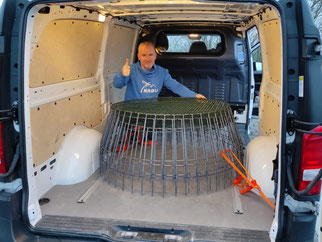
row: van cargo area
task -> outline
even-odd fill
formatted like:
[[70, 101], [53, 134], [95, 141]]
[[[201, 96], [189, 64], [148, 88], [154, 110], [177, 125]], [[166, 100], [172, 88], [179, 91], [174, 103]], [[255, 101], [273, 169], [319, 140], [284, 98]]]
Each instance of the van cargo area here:
[[[229, 104], [242, 146], [242, 151], [239, 158], [262, 189], [271, 203], [275, 203], [272, 161], [276, 158], [278, 145], [280, 141], [280, 124], [282, 91], [282, 33], [279, 13], [273, 5], [250, 2], [216, 2], [185, 0], [161, 1], [90, 1], [51, 3], [34, 5], [29, 12], [25, 35], [24, 58], [24, 93], [25, 135], [29, 194], [28, 201], [28, 214], [30, 223], [38, 228], [45, 228], [54, 231], [72, 231], [107, 235], [115, 239], [138, 238], [144, 233], [156, 238], [163, 230], [176, 238], [187, 240], [212, 240], [216, 236], [224, 241], [269, 241], [269, 233], [274, 217], [274, 211], [258, 193], [251, 191], [240, 195], [241, 187], [231, 185], [238, 174], [232, 169], [232, 176], [220, 178], [227, 181], [228, 185], [220, 189], [198, 194], [169, 194], [132, 192], [109, 182], [108, 174], [102, 172], [100, 156], [101, 140], [113, 104], [124, 101], [125, 88], [117, 89], [112, 84], [114, 76], [121, 70], [127, 57], [131, 63], [136, 62], [137, 45], [146, 39], [154, 43], [158, 56], [155, 63], [168, 69], [172, 77], [197, 93], [201, 93], [210, 100], [219, 100]], [[256, 26], [261, 49], [262, 77], [259, 91], [258, 115], [253, 117], [255, 83], [254, 79], [255, 63], [253, 59], [248, 30]], [[175, 37], [195, 33], [215, 39], [215, 44], [204, 52], [200, 50], [184, 52], [178, 52], [172, 42]], [[166, 97], [175, 95], [165, 88], [159, 96]], [[254, 122], [259, 122], [254, 132]], [[150, 231], [136, 229], [145, 227]]]
[[[230, 228], [240, 229], [238, 233], [250, 236], [243, 239], [255, 239], [251, 233], [245, 232], [251, 230], [261, 232], [255, 235], [268, 241], [268, 232], [270, 228], [274, 214], [273, 210], [256, 193], [248, 193], [245, 195], [238, 195], [241, 211], [235, 214], [234, 207], [234, 203], [238, 202], [238, 198], [234, 198], [234, 190], [232, 187], [209, 194], [184, 196], [184, 194], [176, 197], [172, 196], [167, 197], [135, 194], [123, 191], [108, 184], [104, 180], [100, 180], [99, 175], [95, 173], [86, 181], [78, 184], [65, 186], [56, 186], [43, 196], [51, 200], [50, 202], [41, 206], [43, 217], [37, 225], [43, 228], [51, 228], [56, 225], [58, 229], [69, 229], [79, 231], [85, 230], [85, 231], [106, 233], [108, 229], [107, 225], [118, 224], [136, 226], [141, 223], [154, 227], [164, 227], [178, 229], [184, 225], [196, 225], [194, 229], [200, 232], [200, 227], [211, 227], [231, 232]], [[84, 203], [77, 203], [82, 196], [94, 183], [95, 191], [86, 199]], [[87, 227], [94, 217], [103, 223], [97, 227]], [[65, 216], [71, 216], [75, 219], [67, 218]], [[232, 239], [237, 235], [230, 235]]]

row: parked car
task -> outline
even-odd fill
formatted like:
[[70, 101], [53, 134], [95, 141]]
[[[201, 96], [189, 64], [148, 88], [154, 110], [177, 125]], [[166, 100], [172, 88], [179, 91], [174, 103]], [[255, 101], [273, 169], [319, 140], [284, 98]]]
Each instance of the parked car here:
[[[322, 170], [322, 96], [321, 40], [306, 0], [257, 0], [253, 1], [169, 0], [70, 1], [60, 0], [2, 0], [0, 4], [0, 59], [1, 67], [0, 100], [0, 241], [25, 241], [29, 240], [52, 241], [291, 241], [320, 241], [320, 193]], [[234, 186], [200, 195], [156, 196], [136, 194], [108, 184], [99, 171], [100, 140], [113, 103], [124, 101], [125, 88], [117, 90], [112, 84], [115, 74], [121, 70], [127, 57], [131, 63], [137, 62], [137, 44], [147, 40], [154, 44], [157, 55], [156, 64], [168, 69], [172, 77], [190, 89], [212, 100], [220, 100], [230, 105], [243, 145], [245, 155], [239, 158], [273, 204], [274, 210], [256, 193], [239, 194]], [[250, 140], [249, 127], [253, 114], [258, 113], [258, 136]], [[159, 97], [177, 96], [164, 87]], [[255, 93], [258, 97], [258, 110], [253, 113]], [[258, 41], [251, 42], [255, 30]]]

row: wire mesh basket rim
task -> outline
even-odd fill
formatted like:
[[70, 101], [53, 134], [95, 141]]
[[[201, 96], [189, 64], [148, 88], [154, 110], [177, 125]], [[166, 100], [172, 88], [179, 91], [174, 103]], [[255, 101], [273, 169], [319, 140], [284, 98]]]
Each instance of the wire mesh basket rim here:
[[140, 99], [123, 101], [112, 104], [111, 110], [116, 111], [127, 113], [134, 113], [139, 115], [150, 116], [160, 116], [166, 118], [166, 116], [170, 116], [170, 118], [174, 118], [178, 116], [194, 116], [207, 115], [215, 113], [220, 113], [224, 110], [227, 110], [231, 106], [225, 102], [220, 100], [204, 99], [189, 98], [177, 97], [160, 97], [158, 98]]

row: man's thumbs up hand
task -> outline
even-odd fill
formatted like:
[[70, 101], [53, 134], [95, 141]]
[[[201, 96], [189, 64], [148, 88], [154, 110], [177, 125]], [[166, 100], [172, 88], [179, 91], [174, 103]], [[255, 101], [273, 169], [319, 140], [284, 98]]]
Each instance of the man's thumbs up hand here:
[[122, 74], [125, 78], [126, 77], [130, 75], [130, 67], [128, 58], [126, 58], [126, 61], [122, 68]]

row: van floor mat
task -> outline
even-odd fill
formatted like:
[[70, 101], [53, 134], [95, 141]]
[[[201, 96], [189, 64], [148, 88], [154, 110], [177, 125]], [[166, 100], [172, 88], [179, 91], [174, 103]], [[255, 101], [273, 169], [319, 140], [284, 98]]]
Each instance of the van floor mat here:
[[274, 215], [273, 210], [256, 194], [252, 192], [239, 196], [241, 201], [243, 214], [236, 214], [234, 211], [234, 203], [232, 186], [214, 193], [186, 196], [184, 194], [176, 196], [168, 196], [162, 197], [161, 193], [154, 196], [148, 193], [143, 195], [132, 193], [130, 191], [117, 188], [106, 181], [100, 183], [83, 204], [77, 202], [80, 198], [99, 178], [99, 170], [87, 180], [83, 182], [71, 185], [56, 185], [42, 197], [50, 199], [49, 203], [40, 206], [42, 215], [52, 215], [78, 217], [113, 219], [128, 221], [135, 220], [156, 223], [186, 224], [193, 225], [217, 227], [247, 229], [263, 231], [269, 231], [271, 226]]
[[119, 239], [126, 238], [121, 236], [130, 236], [135, 240], [164, 241], [167, 235], [171, 236], [176, 235], [180, 237], [167, 237], [172, 239], [177, 238], [177, 240], [170, 240], [173, 241], [225, 241], [229, 242], [238, 241], [240, 242], [245, 241], [251, 242], [252, 241], [270, 241], [268, 231], [264, 231], [247, 229], [230, 228], [180, 224], [162, 223], [135, 221], [130, 221], [111, 219], [98, 218], [78, 217], [66, 216], [46, 215], [36, 224], [36, 228], [48, 230], [52, 232], [56, 231], [63, 232], [71, 232], [85, 234], [93, 234], [107, 238]]

